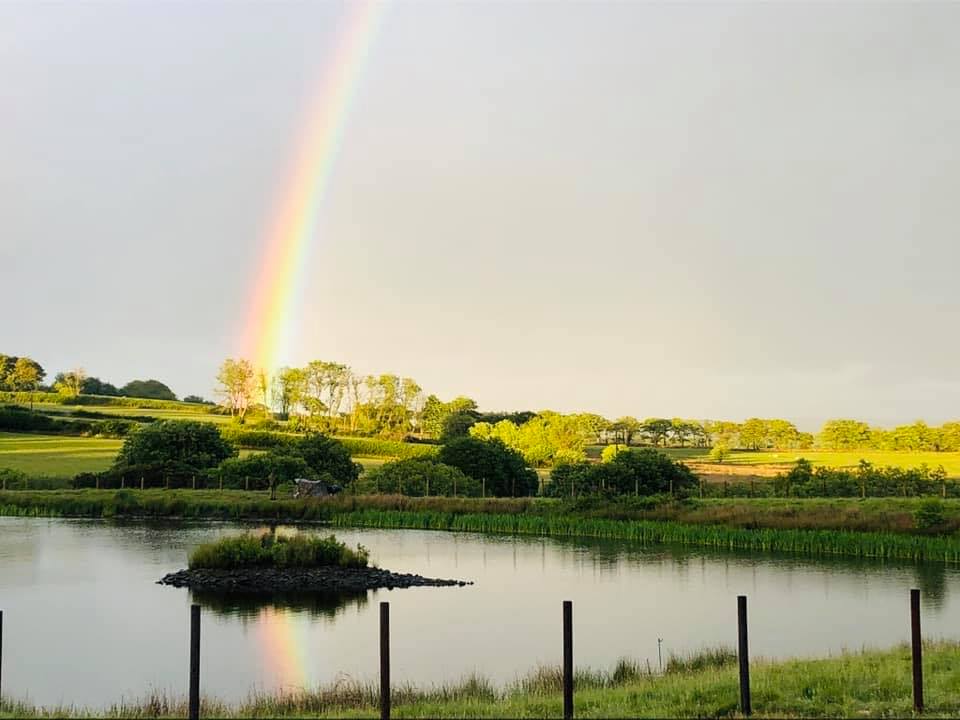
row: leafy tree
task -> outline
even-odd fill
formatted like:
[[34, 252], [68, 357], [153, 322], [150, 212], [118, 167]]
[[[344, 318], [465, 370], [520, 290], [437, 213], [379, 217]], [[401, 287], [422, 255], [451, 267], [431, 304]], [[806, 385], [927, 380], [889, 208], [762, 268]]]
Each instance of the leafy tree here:
[[628, 446], [621, 444], [615, 444], [604, 447], [601, 453], [601, 463], [607, 463], [612, 462], [619, 453], [628, 450]]
[[859, 421], [847, 419], [836, 419], [827, 421], [822, 428], [820, 435], [820, 441], [823, 446], [829, 449], [854, 449], [870, 447], [871, 441], [871, 431], [867, 424]]
[[769, 431], [767, 421], [759, 418], [750, 418], [742, 424], [739, 434], [741, 445], [746, 448], [753, 450], [757, 450], [769, 446]]
[[456, 467], [466, 474], [478, 480], [485, 481], [486, 494], [497, 496], [531, 496], [537, 493], [538, 479], [536, 472], [527, 468], [522, 456], [516, 451], [509, 448], [497, 439], [486, 440], [470, 437], [456, 439], [443, 446], [438, 455], [438, 460], [442, 463]]
[[202, 397], [197, 395], [188, 395], [183, 398], [183, 402], [195, 404], [212, 404], [211, 402], [206, 400]]
[[338, 441], [318, 433], [310, 433], [305, 437], [296, 441], [287, 447], [286, 454], [296, 455], [304, 459], [314, 475], [319, 478], [328, 478], [344, 485], [354, 482], [359, 476], [363, 466], [353, 462], [349, 453], [344, 445]]
[[13, 368], [8, 374], [6, 379], [10, 387], [16, 391], [27, 392], [31, 392], [36, 391], [46, 374], [44, 370], [38, 363], [31, 359], [26, 357], [19, 357], [14, 364]]
[[613, 431], [615, 435], [616, 441], [626, 445], [631, 445], [633, 436], [640, 432], [642, 425], [636, 418], [629, 416], [625, 416], [618, 419], [611, 424], [609, 429]]
[[223, 439], [217, 426], [210, 423], [181, 420], [159, 420], [142, 427], [127, 437], [115, 463], [116, 467], [135, 465], [152, 465], [168, 463], [180, 463], [199, 469], [214, 467], [226, 459], [236, 455], [236, 450]]
[[546, 490], [546, 494], [556, 497], [568, 497], [585, 494], [600, 493], [618, 495], [636, 494], [641, 495], [651, 495], [671, 492], [681, 494], [696, 486], [697, 478], [688, 467], [651, 448], [625, 450], [617, 453], [609, 463], [594, 464], [583, 462], [556, 466], [551, 475], [551, 481]]
[[719, 442], [711, 448], [709, 455], [710, 459], [718, 463], [722, 463], [729, 457], [730, 451], [729, 447], [723, 442]]
[[457, 411], [446, 415], [443, 421], [442, 432], [440, 438], [441, 442], [446, 443], [459, 438], [468, 437], [473, 426], [478, 422], [476, 414], [469, 411]]
[[390, 462], [371, 470], [365, 474], [358, 488], [365, 492], [395, 493], [412, 496], [453, 496], [477, 497], [481, 495], [481, 483], [474, 478], [466, 475], [458, 468], [428, 459], [408, 459]]
[[81, 368], [77, 368], [66, 373], [60, 373], [55, 377], [54, 386], [58, 392], [69, 397], [75, 397], [80, 394], [86, 377], [85, 371]]
[[641, 431], [655, 447], [660, 445], [662, 440], [665, 447], [666, 439], [668, 435], [673, 428], [672, 420], [660, 418], [651, 418], [644, 421], [641, 427]]
[[242, 421], [252, 400], [255, 389], [255, 375], [254, 370], [250, 362], [244, 359], [237, 360], [228, 358], [222, 364], [217, 377], [219, 385], [218, 392], [224, 399], [227, 406], [230, 410], [232, 416], [237, 415]]
[[82, 386], [81, 393], [89, 395], [114, 396], [119, 396], [120, 392], [115, 386], [107, 382], [102, 381], [96, 377], [87, 377], [84, 381]]
[[254, 454], [244, 458], [229, 458], [221, 463], [218, 470], [225, 486], [233, 488], [270, 489], [275, 486], [299, 478], [312, 479], [317, 476], [302, 457], [288, 453], [288, 448], [279, 448], [263, 453]]
[[174, 401], [178, 398], [169, 387], [160, 381], [153, 379], [146, 380], [134, 380], [121, 387], [120, 392], [123, 396], [159, 400]]
[[272, 385], [273, 407], [278, 408], [283, 417], [288, 417], [291, 411], [303, 405], [306, 397], [307, 381], [307, 376], [304, 370], [299, 368], [283, 368], [276, 373]]
[[551, 411], [544, 411], [519, 427], [511, 421], [503, 420], [494, 425], [482, 422], [477, 423], [470, 428], [470, 435], [482, 439], [498, 439], [509, 447], [521, 452], [527, 464], [537, 467], [541, 467], [561, 462], [572, 462], [582, 459], [585, 439], [579, 417], [574, 415], [565, 416]]

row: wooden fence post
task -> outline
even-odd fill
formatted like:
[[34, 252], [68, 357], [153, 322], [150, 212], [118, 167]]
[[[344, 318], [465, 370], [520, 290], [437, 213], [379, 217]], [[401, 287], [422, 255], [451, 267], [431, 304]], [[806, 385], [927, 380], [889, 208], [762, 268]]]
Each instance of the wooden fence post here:
[[100, 488], [100, 478], [99, 474], [97, 474], [95, 480], [95, 489], [99, 490]]
[[482, 478], [482, 497], [485, 498], [485, 478]]
[[189, 720], [199, 720], [200, 692], [200, 605], [194, 603], [191, 607], [190, 644], [189, 704]]
[[245, 476], [245, 490], [248, 491], [249, 491], [249, 476]]
[[740, 691], [740, 700], [741, 712], [748, 717], [752, 712], [751, 703], [749, 673], [748, 635], [747, 624], [747, 597], [741, 594], [738, 598], [738, 648]]
[[125, 475], [122, 475], [121, 478], [121, 489], [124, 489], [125, 487]]
[[223, 492], [223, 481], [222, 472], [220, 472], [219, 474], [218, 472], [219, 480], [219, 491]]
[[573, 697], [573, 645], [572, 622], [572, 601], [563, 601], [563, 711], [565, 720], [571, 720], [574, 714]]
[[910, 589], [911, 628], [912, 646], [912, 673], [914, 708], [915, 712], [919, 713], [923, 712], [924, 706], [923, 693], [922, 648], [920, 617], [920, 589]]
[[380, 602], [380, 714], [381, 720], [390, 720], [390, 660], [389, 637], [389, 602]]
[[429, 475], [426, 479], [426, 496], [429, 497], [430, 495], [430, 490]]
[[3, 612], [4, 611], [0, 610], [0, 696], [2, 696], [2, 641], [3, 619]]
[[144, 490], [145, 485], [144, 482], [144, 478], [141, 474], [140, 483], [140, 489], [141, 491]]
[[196, 490], [196, 480], [195, 476], [196, 475], [192, 476], [192, 490]]

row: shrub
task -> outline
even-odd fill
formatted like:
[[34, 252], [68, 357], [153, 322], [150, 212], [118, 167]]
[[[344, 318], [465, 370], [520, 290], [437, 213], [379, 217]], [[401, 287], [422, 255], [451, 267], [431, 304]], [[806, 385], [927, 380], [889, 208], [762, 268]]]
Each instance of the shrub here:
[[182, 463], [197, 469], [214, 467], [224, 460], [235, 455], [236, 451], [221, 437], [219, 429], [211, 423], [181, 420], [161, 420], [142, 427], [127, 438], [115, 462], [117, 468], [132, 465], [151, 465], [174, 462]]
[[261, 536], [246, 533], [239, 536], [230, 537], [198, 546], [189, 556], [189, 568], [194, 569], [203, 568], [226, 569], [257, 567], [307, 567], [336, 566], [350, 568], [367, 567], [370, 553], [360, 545], [354, 551], [331, 535], [325, 538], [298, 534], [291, 536], [268, 533]]
[[335, 439], [319, 434], [310, 434], [291, 444], [286, 452], [302, 457], [311, 471], [318, 477], [328, 476], [339, 483], [350, 484], [358, 478], [362, 470], [362, 466], [352, 461], [350, 454], [344, 444]]
[[946, 521], [945, 505], [939, 500], [931, 498], [922, 502], [920, 506], [914, 513], [914, 526], [920, 530], [932, 530], [943, 525]]
[[373, 493], [392, 493], [410, 496], [449, 496], [480, 497], [482, 484], [475, 479], [464, 474], [460, 469], [431, 460], [417, 459], [406, 459], [387, 463], [366, 473], [357, 485], [358, 492]]
[[584, 462], [567, 464], [556, 467], [551, 474], [551, 482], [545, 489], [545, 494], [554, 497], [575, 497], [582, 494], [598, 493], [614, 495], [653, 495], [663, 493], [683, 494], [698, 483], [696, 477], [685, 464], [675, 461], [655, 450], [646, 448], [638, 450], [626, 450], [619, 452], [608, 463], [594, 464]]
[[255, 490], [269, 489], [271, 475], [275, 486], [299, 478], [311, 479], [317, 477], [302, 457], [286, 454], [281, 451], [274, 450], [266, 453], [251, 455], [245, 458], [229, 458], [220, 465], [217, 471], [222, 479], [224, 487]]

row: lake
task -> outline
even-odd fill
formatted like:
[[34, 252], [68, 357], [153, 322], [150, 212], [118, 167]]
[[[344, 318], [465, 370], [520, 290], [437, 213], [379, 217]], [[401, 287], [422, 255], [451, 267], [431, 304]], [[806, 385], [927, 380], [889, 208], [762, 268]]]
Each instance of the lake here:
[[[475, 581], [474, 586], [383, 590], [350, 597], [280, 598], [268, 605], [238, 604], [221, 597], [191, 598], [189, 591], [155, 584], [162, 574], [184, 568], [191, 548], [204, 541], [257, 526], [228, 523], [140, 523], [31, 518], [0, 518], [0, 610], [4, 611], [2, 685], [4, 695], [44, 705], [71, 704], [96, 708], [158, 690], [185, 696], [188, 682], [189, 603], [202, 603], [201, 691], [237, 703], [254, 690], [294, 689], [347, 677], [375, 681], [378, 667], [378, 602], [390, 600], [393, 682], [429, 685], [477, 672], [503, 684], [541, 664], [561, 663], [561, 601], [573, 600], [575, 664], [609, 668], [623, 655], [658, 666], [658, 638], [664, 655], [736, 643], [736, 595], [749, 596], [751, 656], [820, 656], [866, 646], [883, 647], [909, 639], [909, 587], [919, 587], [923, 594], [924, 636], [960, 638], [960, 571], [950, 568], [885, 562], [821, 561], [790, 556], [750, 555], [661, 546], [643, 547], [628, 542], [497, 536], [404, 530], [336, 529], [341, 541], [367, 546], [376, 565], [395, 571]], [[300, 531], [330, 534], [326, 527], [300, 526]]]

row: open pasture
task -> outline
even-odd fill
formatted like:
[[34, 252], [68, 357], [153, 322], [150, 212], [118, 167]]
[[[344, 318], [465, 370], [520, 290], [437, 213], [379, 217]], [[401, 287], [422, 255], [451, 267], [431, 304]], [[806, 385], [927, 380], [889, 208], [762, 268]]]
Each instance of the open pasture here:
[[[711, 461], [709, 448], [664, 448], [660, 451], [675, 460], [689, 463], [695, 471], [716, 474], [769, 476], [788, 470], [798, 459], [805, 458], [815, 465], [836, 468], [855, 468], [862, 458], [877, 467], [915, 468], [925, 464], [932, 468], [942, 465], [950, 478], [960, 478], [960, 453], [954, 452], [855, 450], [838, 451], [813, 449], [809, 450], [751, 451], [733, 450], [723, 463]], [[588, 450], [588, 457], [598, 458], [603, 446], [591, 446]]]
[[207, 406], [193, 406], [184, 403], [184, 409], [164, 409], [131, 407], [116, 405], [95, 405], [71, 406], [46, 403], [38, 403], [34, 406], [35, 410], [44, 414], [62, 417], [69, 419], [76, 411], [101, 413], [119, 418], [134, 417], [153, 417], [163, 420], [189, 420], [222, 424], [229, 423], [231, 419], [229, 415], [221, 415], [206, 412], [202, 409], [194, 411], [193, 407], [203, 408]]
[[0, 433], [0, 469], [8, 468], [24, 472], [32, 476], [70, 477], [78, 473], [100, 471], [108, 468], [122, 445], [122, 440], [97, 438], [7, 433]]

